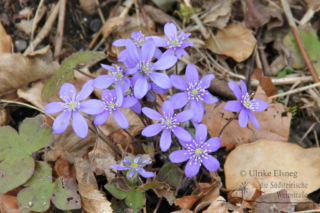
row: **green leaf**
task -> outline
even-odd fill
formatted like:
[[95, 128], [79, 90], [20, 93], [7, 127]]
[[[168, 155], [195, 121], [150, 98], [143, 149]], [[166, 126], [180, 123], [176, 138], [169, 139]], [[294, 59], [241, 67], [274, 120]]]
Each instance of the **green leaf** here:
[[145, 194], [134, 189], [133, 189], [129, 191], [124, 191], [117, 188], [115, 183], [109, 183], [105, 185], [105, 188], [116, 198], [121, 200], [125, 199], [125, 202], [128, 207], [132, 209], [134, 213], [138, 213], [143, 206], [144, 208], [146, 201]]
[[195, 129], [193, 128], [189, 128], [186, 130], [190, 133], [193, 138], [195, 138]]
[[125, 209], [129, 208], [126, 206], [128, 205], [126, 205], [124, 200], [117, 200], [117, 199], [113, 197], [111, 201], [111, 208], [113, 209], [114, 213], [124, 213], [125, 211]]
[[147, 190], [152, 189], [167, 188], [168, 191], [170, 188], [170, 187], [167, 183], [157, 182], [150, 182], [152, 183], [147, 183], [140, 186], [136, 188], [137, 191], [142, 192], [146, 191]]
[[0, 194], [5, 193], [23, 184], [33, 175], [35, 166], [35, 162], [31, 155], [32, 153], [37, 151], [40, 149], [50, 145], [53, 141], [53, 137], [51, 128], [43, 122], [43, 116], [41, 115], [34, 118], [28, 118], [23, 121], [19, 128], [19, 134], [14, 129], [9, 126], [0, 127], [0, 163]]
[[[159, 171], [158, 176], [159, 180], [163, 182], [165, 181], [166, 182], [170, 184], [172, 186], [177, 187], [178, 185], [179, 179], [182, 174], [183, 176], [183, 172], [182, 171], [177, 168], [179, 167], [174, 168], [175, 165], [174, 164], [169, 162], [169, 163], [164, 164]], [[169, 172], [171, 173], [168, 176], [167, 175]], [[166, 176], [168, 177], [164, 180], [164, 179]], [[172, 170], [174, 171], [171, 171]]]
[[19, 213], [27, 213], [31, 211], [42, 212], [47, 210], [50, 206], [50, 198], [57, 208], [65, 210], [77, 209], [81, 208], [80, 201], [80, 197], [77, 191], [77, 186], [75, 182], [72, 178], [66, 179], [60, 176], [53, 184], [51, 175], [52, 173], [52, 168], [45, 162], [41, 162], [37, 161], [36, 164], [35, 172], [33, 176], [23, 185], [28, 187], [23, 189], [18, 193], [17, 198], [19, 205]]
[[[317, 34], [315, 30], [311, 28], [307, 28], [309, 29], [299, 29], [299, 33], [308, 54], [310, 58], [317, 73], [320, 74], [320, 42], [318, 39]], [[284, 37], [283, 42], [284, 46], [288, 48], [290, 50], [293, 61], [292, 67], [296, 69], [301, 69], [305, 67], [306, 65], [296, 41], [292, 31], [291, 31]]]
[[285, 68], [277, 73], [277, 76], [280, 78], [282, 78], [289, 74], [292, 74], [292, 68], [290, 67], [285, 67]]
[[42, 94], [42, 99], [43, 101], [47, 101], [53, 94], [57, 93], [60, 89], [60, 88], [64, 83], [69, 82], [73, 79], [73, 69], [77, 67], [79, 65], [84, 66], [88, 66], [92, 65], [105, 58], [107, 56], [103, 53], [97, 52], [86, 51], [84, 52], [78, 52], [72, 55], [63, 61], [61, 65], [56, 74], [51, 77], [46, 84], [43, 89]]
[[150, 157], [154, 157], [154, 146], [148, 146], [144, 144], [142, 144], [143, 148], [143, 149], [145, 152], [146, 153], [150, 155]]

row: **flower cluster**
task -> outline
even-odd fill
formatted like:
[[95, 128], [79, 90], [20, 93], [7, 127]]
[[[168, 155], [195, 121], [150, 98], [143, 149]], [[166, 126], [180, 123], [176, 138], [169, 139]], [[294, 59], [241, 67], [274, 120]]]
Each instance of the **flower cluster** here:
[[[220, 167], [219, 161], [209, 154], [217, 151], [222, 143], [219, 137], [213, 137], [207, 140], [208, 131], [206, 126], [201, 123], [206, 110], [204, 104], [212, 104], [217, 102], [218, 98], [211, 95], [207, 89], [215, 77], [212, 73], [199, 78], [199, 73], [193, 64], [188, 64], [185, 73], [185, 79], [176, 73], [168, 77], [165, 71], [177, 64], [177, 60], [188, 53], [183, 49], [193, 45], [193, 41], [188, 40], [190, 33], [178, 32], [176, 26], [172, 23], [167, 23], [164, 28], [165, 38], [154, 36], [146, 37], [142, 32], [133, 32], [130, 39], [120, 39], [115, 41], [112, 45], [126, 47], [120, 52], [118, 60], [125, 66], [101, 64], [103, 68], [110, 72], [106, 75], [101, 75], [96, 78], [85, 83], [79, 94], [71, 83], [64, 83], [60, 90], [60, 98], [64, 101], [50, 103], [45, 108], [45, 112], [50, 114], [64, 111], [54, 120], [53, 129], [56, 134], [62, 134], [67, 128], [72, 117], [72, 126], [76, 134], [83, 139], [88, 135], [88, 125], [86, 119], [80, 112], [95, 116], [93, 121], [94, 125], [103, 125], [111, 115], [119, 126], [124, 129], [129, 128], [129, 122], [121, 109], [130, 108], [137, 114], [143, 113], [148, 119], [149, 125], [144, 128], [141, 134], [146, 137], [152, 137], [161, 134], [159, 144], [161, 151], [165, 152], [169, 150], [173, 140], [177, 139], [184, 149], [173, 152], [168, 156], [173, 163], [180, 163], [188, 160], [185, 169], [186, 177], [192, 177], [197, 174], [202, 164], [210, 171], [215, 171]], [[248, 95], [246, 85], [241, 80], [241, 91], [237, 83], [230, 81], [229, 86], [234, 93], [238, 100], [229, 102], [225, 105], [225, 109], [234, 112], [239, 112], [239, 123], [241, 127], [246, 127], [249, 118], [258, 130], [259, 124], [252, 111], [260, 112], [266, 109], [268, 104], [261, 100], [255, 99], [251, 100], [252, 95]], [[143, 161], [140, 156], [133, 159], [124, 158], [119, 164], [112, 165], [112, 169], [123, 170], [128, 170], [127, 177], [131, 179], [138, 174], [146, 178], [153, 177], [154, 173], [145, 171], [142, 167], [151, 163], [150, 156]], [[143, 107], [143, 100], [155, 102], [157, 94], [166, 94], [173, 86], [177, 92], [170, 99], [163, 102], [161, 112], [151, 108]], [[189, 132], [182, 127], [182, 123], [189, 121], [190, 120], [196, 129], [194, 139]], [[94, 88], [102, 90], [101, 95], [101, 100], [95, 99], [84, 100], [93, 92]], [[167, 49], [162, 53], [163, 48]]]

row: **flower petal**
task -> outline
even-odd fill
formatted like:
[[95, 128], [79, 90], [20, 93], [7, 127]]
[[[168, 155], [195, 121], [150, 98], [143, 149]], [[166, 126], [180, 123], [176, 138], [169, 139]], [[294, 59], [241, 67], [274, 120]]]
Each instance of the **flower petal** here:
[[216, 103], [219, 99], [216, 97], [210, 94], [210, 91], [209, 93], [208, 90], [206, 94], [202, 96], [203, 102], [208, 103], [206, 104], [211, 104]]
[[165, 34], [170, 40], [174, 40], [177, 36], [177, 26], [176, 28], [175, 24], [171, 23], [167, 23], [166, 25], [165, 23], [164, 30]]
[[162, 51], [160, 49], [156, 48], [154, 53], [154, 57], [158, 60], [160, 59], [162, 55]]
[[184, 110], [184, 111], [177, 114], [174, 118], [175, 120], [176, 118], [176, 121], [180, 123], [180, 122], [184, 122], [191, 119], [193, 117], [194, 113], [192, 110]]
[[173, 163], [181, 163], [191, 158], [189, 157], [192, 157], [192, 154], [186, 150], [180, 150], [172, 152], [169, 156], [170, 161]]
[[202, 101], [198, 101], [194, 99], [195, 100], [192, 100], [190, 107], [191, 111], [192, 109], [194, 113], [193, 119], [192, 117], [192, 121], [199, 123], [202, 121], [204, 113], [204, 108], [202, 103], [200, 102]]
[[240, 111], [239, 118], [239, 123], [240, 127], [245, 128], [247, 126], [248, 122], [248, 115], [247, 110], [248, 109], [244, 108]]
[[188, 53], [183, 49], [178, 47], [177, 49], [176, 47], [176, 54], [178, 59], [181, 60], [183, 54], [184, 55], [188, 55]]
[[116, 98], [116, 105], [117, 107], [121, 107], [122, 103], [123, 103], [124, 95], [123, 93], [125, 92], [123, 90], [122, 92], [121, 81], [118, 81], [116, 84], [115, 88], [117, 100]]
[[252, 104], [254, 105], [254, 109], [253, 111], [257, 112], [261, 112], [265, 110], [266, 108], [267, 110], [268, 104], [268, 103], [262, 100], [258, 99], [255, 99], [251, 101], [251, 105]]
[[81, 138], [83, 138], [87, 137], [88, 133], [88, 125], [86, 120], [78, 111], [74, 111], [72, 117], [72, 126], [76, 134]]
[[191, 135], [188, 131], [183, 128], [179, 126], [175, 126], [177, 127], [172, 127], [172, 131], [175, 136], [179, 139], [183, 141], [188, 141], [192, 140], [192, 136]]
[[134, 158], [134, 163], [138, 163], [139, 160], [141, 156], [136, 156], [138, 157]]
[[140, 99], [144, 97], [148, 91], [148, 84], [147, 79], [145, 74], [142, 74], [137, 80], [134, 86], [134, 94], [136, 98]]
[[130, 165], [132, 164], [130, 160], [126, 159], [123, 159], [122, 162]]
[[235, 112], [237, 112], [241, 110], [244, 106], [238, 101], [232, 100], [234, 101], [229, 101], [225, 104], [224, 109], [228, 111]]
[[209, 74], [201, 78], [200, 82], [199, 83], [200, 86], [205, 89], [209, 88], [212, 80], [216, 77], [215, 76], [214, 74]]
[[218, 150], [221, 146], [221, 141], [220, 137], [212, 137], [214, 138], [210, 138], [206, 143], [207, 144], [206, 148], [208, 153], [214, 152]]
[[113, 113], [114, 114], [114, 118], [116, 122], [121, 128], [126, 129], [129, 127], [129, 123], [124, 113], [119, 110], [114, 110]]
[[148, 74], [150, 75], [149, 76], [154, 83], [161, 88], [166, 89], [170, 89], [172, 86], [170, 79], [167, 74], [163, 73], [153, 72]]
[[254, 114], [250, 111], [248, 109], [247, 113], [249, 118], [254, 126], [259, 130], [260, 130], [260, 126], [258, 121]]
[[242, 96], [246, 96], [247, 92], [247, 87], [245, 83], [241, 78], [240, 80], [241, 90]]
[[237, 99], [241, 101], [242, 99], [242, 94], [240, 89], [237, 83], [233, 81], [230, 81], [228, 84], [229, 88], [232, 90], [235, 95]]
[[189, 146], [194, 147], [196, 146], [194, 146], [193, 137], [192, 140], [188, 141], [179, 140], [179, 142], [184, 148], [188, 149], [191, 147]]
[[119, 39], [117, 40], [112, 43], [112, 46], [125, 46], [126, 42], [126, 39]]
[[104, 103], [100, 100], [95, 99], [92, 99], [85, 101], [80, 104], [80, 106], [79, 110], [90, 115], [96, 115], [102, 113], [104, 110]]
[[146, 64], [151, 61], [151, 60], [154, 55], [155, 49], [156, 49], [155, 42], [151, 39], [147, 39], [149, 40], [146, 40], [141, 48], [141, 54], [144, 64]]
[[105, 110], [104, 112], [99, 114], [95, 116], [94, 120], [94, 124], [97, 126], [104, 124], [107, 120], [110, 114], [110, 111], [109, 110]]
[[127, 97], [123, 99], [123, 104], [122, 102], [121, 108], [128, 108], [134, 106], [138, 101], [138, 99], [134, 97]]
[[165, 70], [170, 68], [175, 65], [177, 61], [177, 57], [176, 57], [173, 55], [165, 55], [167, 56], [162, 55], [162, 57], [156, 62], [152, 65], [153, 69], [156, 70]]
[[186, 176], [187, 177], [191, 178], [197, 175], [200, 169], [200, 161], [195, 161], [196, 158], [195, 157], [192, 161], [191, 158], [187, 163], [185, 168], [185, 172]]
[[195, 135], [195, 139], [196, 143], [200, 144], [199, 145], [206, 141], [208, 132], [207, 126], [203, 124], [199, 124], [196, 129]]
[[116, 164], [109, 166], [114, 169], [122, 171], [123, 170], [128, 170], [132, 168], [128, 166], [123, 166]]
[[193, 42], [191, 41], [186, 41], [181, 44], [181, 48], [185, 48], [190, 46], [194, 46]]
[[191, 33], [186, 33], [183, 31], [181, 31], [179, 35], [179, 41], [183, 41], [189, 37], [190, 37]]
[[152, 172], [145, 171], [145, 170], [141, 168], [137, 168], [137, 170], [141, 176], [145, 177], [143, 178], [148, 178], [153, 177], [156, 175]]
[[165, 94], [167, 91], [167, 89], [164, 89], [160, 87], [153, 82], [151, 82], [151, 90], [157, 94]]
[[131, 107], [131, 111], [132, 109], [135, 113], [140, 114], [141, 113], [141, 109], [142, 107], [140, 102], [138, 100], [137, 103]]
[[178, 75], [171, 75], [170, 78], [171, 82], [174, 87], [183, 91], [187, 90], [189, 86], [185, 79], [184, 79]]
[[136, 171], [136, 169], [133, 169], [129, 172], [128, 177], [131, 178], [134, 176], [134, 175]]
[[132, 40], [128, 39], [126, 41], [126, 48], [130, 57], [135, 63], [139, 63], [140, 61], [137, 49], [135, 45]]
[[149, 137], [157, 135], [157, 134], [163, 130], [163, 125], [160, 123], [156, 123], [158, 124], [153, 124], [148, 126], [144, 128], [141, 134], [142, 135], [146, 137]]
[[193, 64], [188, 64], [186, 68], [186, 72], [185, 74], [186, 78], [189, 83], [198, 83], [199, 81], [199, 74], [196, 68]]
[[139, 66], [137, 64], [136, 66], [132, 68], [126, 67], [125, 71], [124, 72], [125, 75], [135, 74], [138, 70]]
[[164, 101], [162, 107], [162, 112], [165, 117], [170, 117], [174, 116], [174, 109], [170, 101]]
[[183, 107], [187, 104], [189, 100], [188, 93], [186, 92], [182, 92], [180, 93], [174, 94], [169, 100], [172, 104], [174, 109], [179, 109]]
[[125, 62], [123, 63], [127, 66], [125, 67], [134, 67], [135, 65], [135, 64], [130, 58], [128, 51], [125, 49], [121, 51], [118, 56], [118, 61], [121, 62]]
[[203, 164], [210, 172], [214, 172], [218, 170], [220, 166], [220, 165], [219, 161], [215, 158], [209, 155], [206, 155], [206, 159], [205, 157], [202, 158], [202, 162]]
[[162, 134], [160, 140], [160, 147], [162, 151], [162, 152], [166, 152], [169, 148], [171, 146], [172, 140], [171, 135], [171, 131], [169, 129], [165, 129]]
[[117, 72], [117, 69], [113, 66], [108, 65], [104, 64], [101, 64], [101, 67], [109, 71], [113, 72]]
[[68, 127], [70, 118], [72, 113], [68, 110], [66, 110], [62, 113], [54, 120], [52, 128], [53, 128], [55, 134], [62, 134], [67, 128]]
[[110, 75], [102, 75], [98, 76], [98, 77], [94, 79], [93, 83], [93, 87], [99, 89], [105, 89], [109, 87], [109, 86], [115, 82], [115, 80], [114, 76]]
[[143, 113], [149, 118], [154, 120], [161, 121], [163, 118], [163, 116], [155, 110], [150, 108], [145, 107], [143, 108], [142, 109]]
[[45, 113], [50, 114], [54, 114], [64, 110], [65, 108], [61, 105], [64, 103], [60, 102], [54, 102], [47, 104], [45, 107]]
[[153, 39], [153, 42], [154, 40], [156, 46], [159, 47], [164, 47], [168, 46], [167, 42], [168, 41], [158, 36], [148, 36], [150, 37], [146, 37], [149, 38]]
[[77, 92], [77, 91], [73, 84], [69, 83], [65, 83], [61, 86], [59, 94], [61, 99], [62, 99], [66, 102], [67, 100], [71, 99], [76, 96]]
[[168, 49], [162, 54], [162, 58], [163, 57], [170, 55], [174, 55], [173, 56], [175, 55], [175, 51], [173, 47]]
[[90, 96], [90, 95], [93, 91], [94, 90], [93, 83], [94, 80], [90, 80], [86, 82], [82, 87], [81, 91], [78, 93], [77, 98], [78, 101], [81, 101], [85, 99]]

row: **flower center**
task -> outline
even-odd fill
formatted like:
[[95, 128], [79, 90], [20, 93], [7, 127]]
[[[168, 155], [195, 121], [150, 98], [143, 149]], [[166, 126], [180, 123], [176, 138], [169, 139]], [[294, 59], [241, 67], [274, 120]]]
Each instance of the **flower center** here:
[[200, 155], [202, 152], [201, 148], [199, 148], [195, 150], [195, 154], [197, 155]]
[[111, 102], [109, 105], [111, 108], [114, 108], [115, 104]]
[[171, 120], [167, 120], [166, 123], [167, 126], [171, 125], [172, 121], [171, 123]]
[[152, 62], [149, 62], [145, 64], [144, 63], [142, 60], [140, 63], [140, 71], [141, 69], [140, 73], [144, 72], [142, 73], [144, 73], [148, 76], [149, 73], [153, 72], [153, 70], [151, 66], [152, 64]]
[[177, 46], [179, 45], [179, 42], [177, 37], [176, 39], [172, 41], [172, 45], [176, 47]]
[[162, 127], [166, 129], [170, 129], [171, 130], [172, 128], [177, 126], [178, 124], [178, 122], [176, 122], [177, 120], [169, 114], [167, 117], [165, 113], [164, 114], [164, 118], [161, 119], [161, 124], [163, 124], [163, 126]]
[[131, 163], [133, 164], [129, 165], [133, 168], [137, 168], [138, 164], [134, 162]]
[[120, 78], [124, 77], [123, 76], [121, 73], [117, 73], [117, 77]]
[[141, 69], [143, 70], [141, 71], [147, 72], [149, 67], [145, 65], [143, 65]]
[[251, 97], [255, 94], [253, 92], [250, 96], [247, 92], [246, 95], [242, 96], [242, 101], [240, 102], [244, 105], [243, 106], [250, 110], [255, 111], [258, 107], [259, 106], [257, 102], [253, 102], [253, 104], [251, 99], [250, 101]]
[[75, 101], [71, 101], [69, 104], [69, 105], [71, 109], [75, 109], [77, 104], [76, 103]]
[[78, 95], [77, 97], [75, 92], [71, 90], [70, 92], [72, 93], [71, 97], [70, 97], [66, 94], [62, 97], [60, 96], [61, 99], [65, 101], [65, 103], [61, 102], [60, 102], [62, 107], [63, 107], [67, 110], [72, 111], [70, 110], [74, 111], [77, 110], [80, 106], [80, 102], [77, 101]]
[[199, 93], [197, 89], [193, 89], [192, 92], [193, 95], [197, 95]]
[[116, 100], [117, 98], [115, 97], [110, 98], [112, 99], [105, 99], [103, 98], [105, 106], [104, 105], [104, 109], [110, 111], [108, 112], [112, 112], [117, 109], [117, 105], [116, 107], [117, 103]]
[[199, 101], [203, 100], [203, 96], [209, 93], [203, 88], [202, 87], [200, 84], [201, 84], [201, 80], [200, 82], [196, 83], [198, 82], [188, 82], [189, 86], [187, 90], [188, 96], [188, 98], [192, 100], [195, 99], [198, 101]]

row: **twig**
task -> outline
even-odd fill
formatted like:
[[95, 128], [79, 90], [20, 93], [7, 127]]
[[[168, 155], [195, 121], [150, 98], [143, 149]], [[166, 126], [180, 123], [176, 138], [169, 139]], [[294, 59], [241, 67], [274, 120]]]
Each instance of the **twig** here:
[[59, 10], [61, 1], [60, 3], [60, 0], [55, 7], [47, 20], [45, 24], [37, 35], [35, 39], [30, 43], [28, 48], [27, 48], [23, 54], [26, 55], [32, 52], [33, 52], [34, 48], [36, 48], [43, 40], [49, 33], [58, 15]]
[[217, 137], [220, 137], [224, 130], [232, 121], [238, 117], [239, 113], [240, 112], [236, 113], [234, 117], [228, 120], [228, 121], [222, 128], [219, 133]]
[[37, 21], [38, 17], [42, 7], [43, 7], [44, 3], [44, 0], [41, 0], [38, 6], [37, 11], [35, 15], [34, 20], [31, 31], [31, 36], [30, 41], [33, 41], [34, 36], [34, 32], [37, 26], [37, 23], [40, 21]]
[[78, 69], [75, 68], [73, 69], [84, 75], [92, 79], [95, 79], [95, 77], [85, 73], [82, 71]]
[[289, 94], [292, 94], [307, 90], [308, 89], [320, 86], [320, 82], [317, 83], [303, 87], [289, 91], [279, 94], [269, 97], [271, 98], [275, 98], [285, 96]]
[[47, 114], [42, 110], [41, 109], [31, 105], [19, 102], [7, 100], [0, 99], [0, 102], [14, 104], [20, 105], [34, 109], [46, 115], [52, 119], [53, 120], [55, 119], [50, 115]]
[[[296, 87], [302, 82], [300, 81], [298, 81], [294, 83], [289, 90], [289, 91], [294, 89]], [[284, 105], [287, 106], [289, 101], [290, 95], [288, 95], [285, 100], [285, 101]]]
[[138, 1], [138, 5], [142, 15], [144, 21], [148, 31], [149, 36], [151, 36], [151, 32], [148, 22], [146, 14], [142, 4], [142, 1], [140, 0], [136, 0]]
[[105, 24], [105, 19], [103, 15], [102, 11], [99, 5], [100, 5], [99, 0], [95, 0], [96, 4], [98, 8], [97, 8], [100, 18], [103, 24], [104, 22]]
[[[281, 0], [282, 6], [284, 10], [284, 12], [287, 18], [292, 31], [297, 42], [299, 48], [303, 57], [310, 72], [312, 76], [315, 83], [318, 83], [319, 81], [318, 75], [317, 75], [312, 63], [306, 50], [302, 40], [299, 34], [299, 32], [296, 25], [295, 20], [293, 16], [289, 5], [287, 1], [288, 0]], [[320, 90], [320, 86], [316, 87]]]
[[319, 142], [316, 130], [314, 128], [313, 131], [316, 143], [317, 147], [319, 147]]
[[158, 201], [155, 209], [153, 213], [157, 213], [158, 210], [160, 206], [161, 202], [163, 198], [162, 196]]
[[64, 30], [65, 17], [66, 5], [67, 0], [61, 0], [59, 8], [59, 10], [58, 25], [57, 30], [55, 42], [54, 57], [58, 57], [60, 54], [62, 46], [62, 42], [63, 38]]
[[[318, 122], [314, 122], [308, 129], [301, 138], [299, 142], [297, 143], [302, 144], [302, 142], [305, 138], [314, 128], [314, 127], [317, 123]], [[307, 140], [308, 145], [309, 145], [311, 148], [312, 144], [309, 144]]]

